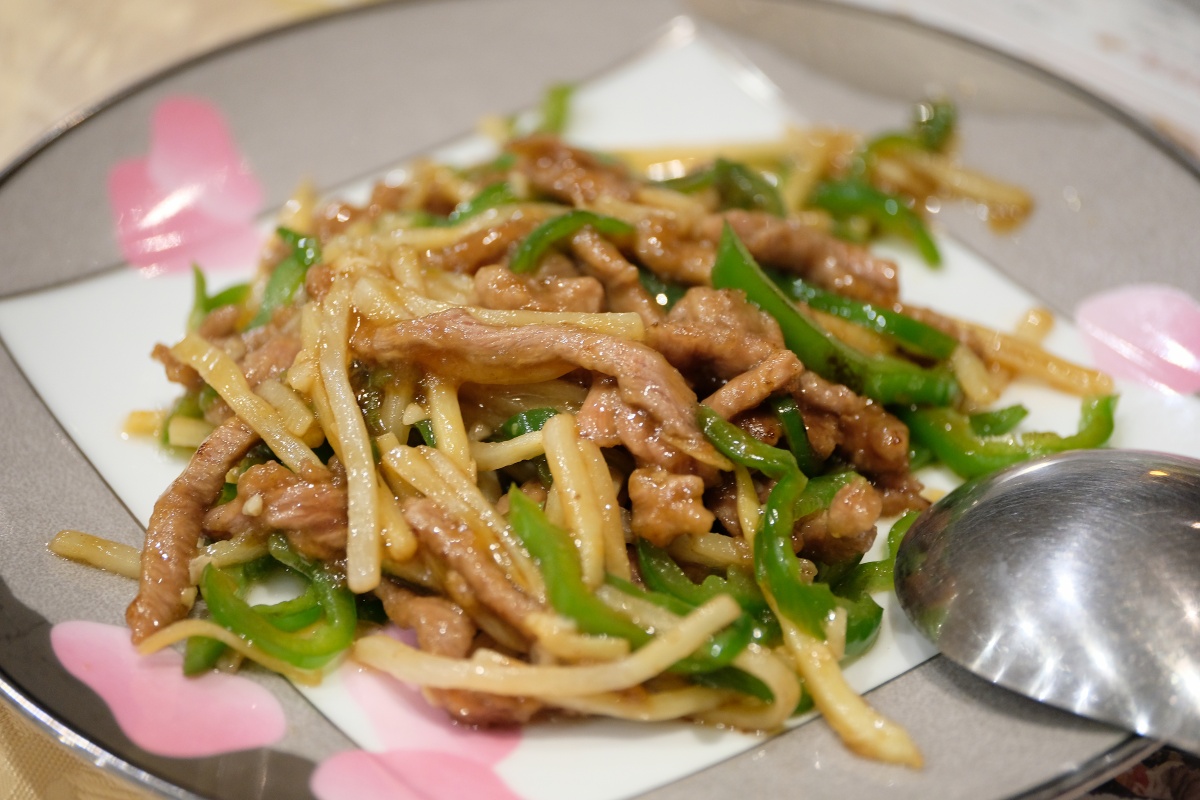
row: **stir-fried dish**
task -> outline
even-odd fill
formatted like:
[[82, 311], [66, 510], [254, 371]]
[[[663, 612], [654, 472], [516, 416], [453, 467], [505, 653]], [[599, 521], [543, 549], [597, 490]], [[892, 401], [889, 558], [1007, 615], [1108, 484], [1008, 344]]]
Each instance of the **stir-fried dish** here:
[[[137, 573], [141, 584], [126, 616], [133, 638], [146, 652], [186, 639], [186, 670], [200, 672], [250, 659], [300, 682], [313, 682], [347, 656], [422, 687], [428, 700], [465, 724], [512, 725], [560, 714], [596, 714], [642, 720], [681, 718], [768, 732], [814, 704], [854, 752], [916, 766], [921, 756], [902, 728], [882, 718], [846, 685], [838, 663], [871, 647], [883, 615], [872, 594], [890, 589], [891, 560], [864, 561], [882, 519], [892, 519], [889, 553], [927, 498], [913, 470], [936, 461], [970, 477], [1038, 454], [1103, 444], [1111, 433], [1114, 401], [1103, 376], [1046, 354], [1032, 329], [999, 333], [902, 302], [897, 265], [866, 248], [877, 235], [906, 240], [933, 268], [941, 256], [921, 217], [933, 198], [964, 196], [986, 205], [994, 221], [1010, 225], [1030, 210], [1025, 193], [963, 168], [953, 159], [954, 107], [922, 103], [911, 129], [866, 140], [843, 131], [797, 130], [775, 146], [700, 152], [601, 154], [574, 148], [547, 130], [507, 138], [494, 161], [466, 168], [418, 162], [397, 185], [379, 184], [366, 204], [319, 203], [305, 190], [289, 204], [256, 279], [211, 296], [198, 270], [195, 307], [182, 341], [153, 351], [184, 396], [156, 425], [167, 445], [191, 450], [187, 465], [154, 507]], [[1025, 409], [990, 408], [1007, 382], [1022, 374], [1084, 396], [1077, 434], [1013, 433]], [[299, 588], [286, 602], [251, 604], [254, 586], [282, 578]], [[98, 549], [64, 533], [55, 550], [98, 562]]]

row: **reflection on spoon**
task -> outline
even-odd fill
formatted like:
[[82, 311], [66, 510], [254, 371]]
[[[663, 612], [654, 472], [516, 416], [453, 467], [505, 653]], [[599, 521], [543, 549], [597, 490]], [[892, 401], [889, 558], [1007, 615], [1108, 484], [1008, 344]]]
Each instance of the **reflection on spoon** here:
[[926, 512], [911, 528], [899, 550], [895, 571], [896, 593], [909, 618], [947, 657], [988, 680], [1057, 707], [1200, 752], [1200, 462], [1178, 456], [1134, 451], [1095, 450], [1074, 452], [1031, 462], [963, 485]]

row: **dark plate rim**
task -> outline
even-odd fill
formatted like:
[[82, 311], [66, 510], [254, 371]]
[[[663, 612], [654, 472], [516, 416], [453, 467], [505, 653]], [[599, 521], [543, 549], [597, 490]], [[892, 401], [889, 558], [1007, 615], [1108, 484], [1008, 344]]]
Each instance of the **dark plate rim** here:
[[[322, 13], [247, 34], [161, 68], [131, 82], [99, 100], [67, 114], [21, 150], [0, 169], [0, 189], [39, 156], [93, 118], [116, 107], [129, 98], [191, 68], [274, 39], [351, 16], [393, 12], [399, 6], [435, 5], [440, 0], [384, 0], [373, 3]], [[846, 15], [864, 17], [948, 39], [961, 48], [974, 51], [1038, 79], [1090, 105], [1147, 142], [1200, 183], [1200, 155], [1192, 153], [1144, 119], [1088, 89], [1040, 65], [940, 26], [906, 16], [835, 0], [769, 0], [777, 5], [804, 5], [824, 8]], [[198, 796], [121, 759], [49, 713], [11, 681], [4, 667], [0, 662], [0, 697], [24, 717], [64, 745], [69, 751], [117, 777], [168, 797], [194, 798]], [[1009, 800], [1046, 800], [1100, 781], [1160, 747], [1161, 743], [1133, 734], [1072, 771], [1013, 795]], [[12, 296], [44, 290], [56, 283], [16, 292]], [[107, 270], [108, 266], [79, 277], [90, 277]], [[480, 2], [484, 0], [459, 0], [463, 2]]]

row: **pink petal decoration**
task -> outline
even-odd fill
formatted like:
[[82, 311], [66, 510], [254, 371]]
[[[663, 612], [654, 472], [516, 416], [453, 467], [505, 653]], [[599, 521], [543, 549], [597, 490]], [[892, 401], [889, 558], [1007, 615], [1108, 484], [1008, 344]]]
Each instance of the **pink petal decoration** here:
[[[320, 800], [367, 800], [393, 798], [400, 800], [520, 800], [495, 771], [493, 767], [516, 748], [522, 737], [521, 730], [479, 730], [457, 725], [442, 710], [431, 707], [418, 690], [370, 668], [347, 663], [341, 669], [340, 678], [357, 707], [363, 710], [386, 752], [348, 751], [322, 761], [310, 780], [310, 788]], [[412, 633], [392, 628], [386, 632], [411, 643]]]
[[503, 782], [491, 767], [444, 751], [394, 750], [384, 753], [371, 753], [364, 751], [349, 751], [336, 755], [319, 765], [310, 782], [310, 788], [320, 800], [463, 800], [521, 800]]
[[519, 729], [482, 730], [455, 724], [442, 709], [432, 707], [416, 689], [378, 671], [348, 663], [342, 670], [342, 680], [357, 706], [364, 710], [383, 746], [388, 749], [423, 750], [440, 750], [456, 753], [477, 762], [491, 764], [501, 760], [517, 747], [522, 736]]
[[166, 99], [156, 108], [152, 121], [151, 151], [147, 160], [149, 174], [156, 185], [174, 190], [184, 186], [197, 193], [196, 206], [217, 219], [235, 221], [248, 219], [258, 211], [262, 201], [262, 191], [250, 168], [239, 152], [223, 117], [214, 106], [202, 99], [181, 96]]
[[1076, 321], [1091, 350], [1097, 367], [1117, 377], [1129, 379], [1169, 392], [1190, 393], [1200, 391], [1200, 305], [1184, 291], [1156, 283], [1125, 286], [1089, 297], [1076, 309]]
[[120, 162], [109, 171], [108, 190], [119, 246], [130, 264], [155, 272], [184, 270], [194, 262], [207, 269], [250, 267], [256, 262], [261, 239], [253, 219], [263, 200], [263, 190], [234, 143], [222, 114], [210, 103], [199, 98], [175, 97], [161, 101], [152, 118], [150, 152], [147, 157]]
[[57, 624], [51, 630], [51, 646], [62, 665], [103, 699], [130, 740], [148, 752], [171, 757], [200, 757], [268, 746], [282, 739], [288, 725], [282, 708], [275, 695], [247, 678], [214, 672], [191, 679], [183, 675], [181, 654], [169, 649], [147, 656], [140, 655], [131, 643], [127, 628], [86, 621], [70, 621]]

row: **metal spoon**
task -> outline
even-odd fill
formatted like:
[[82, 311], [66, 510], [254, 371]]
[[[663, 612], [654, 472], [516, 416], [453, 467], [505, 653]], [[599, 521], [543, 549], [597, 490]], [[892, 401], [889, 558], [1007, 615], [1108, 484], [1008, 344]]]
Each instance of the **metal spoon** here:
[[1075, 452], [1029, 462], [961, 486], [917, 519], [898, 551], [895, 574], [897, 596], [909, 618], [947, 657], [985, 679], [1048, 704], [1200, 752], [1200, 462], [1178, 456], [1136, 451], [1101, 450]]

